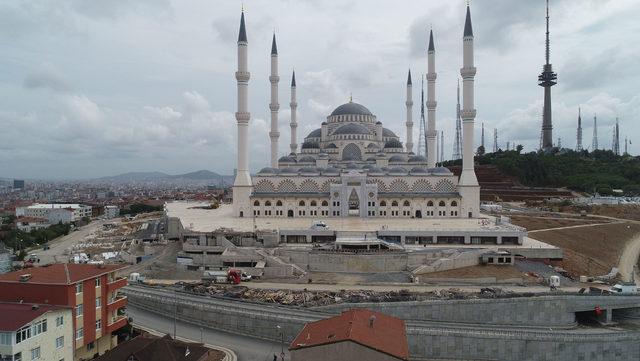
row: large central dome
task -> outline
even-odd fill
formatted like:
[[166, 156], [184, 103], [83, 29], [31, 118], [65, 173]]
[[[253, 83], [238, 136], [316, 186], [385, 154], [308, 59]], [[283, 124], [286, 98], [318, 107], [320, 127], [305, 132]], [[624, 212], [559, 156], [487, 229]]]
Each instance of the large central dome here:
[[373, 115], [366, 107], [358, 103], [352, 102], [348, 102], [337, 107], [331, 114], [331, 116], [340, 115]]

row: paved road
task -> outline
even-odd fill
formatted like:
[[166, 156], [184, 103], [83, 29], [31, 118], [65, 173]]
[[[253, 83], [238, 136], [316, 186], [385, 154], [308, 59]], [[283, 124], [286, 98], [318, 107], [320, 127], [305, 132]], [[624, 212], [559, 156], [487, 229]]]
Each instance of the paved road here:
[[[193, 325], [185, 322], [178, 321], [176, 330], [177, 336], [195, 340], [202, 340], [206, 343], [222, 346], [232, 350], [238, 355], [238, 361], [272, 361], [274, 353], [279, 355], [281, 351], [281, 344], [242, 336], [211, 329], [202, 329], [202, 339], [200, 326]], [[134, 323], [138, 323], [146, 327], [165, 333], [173, 334], [173, 319], [170, 317], [166, 317], [136, 308], [131, 305], [127, 305], [127, 314], [133, 318]], [[288, 353], [285, 347], [285, 352], [287, 356], [284, 360], [289, 360]]]
[[634, 268], [638, 263], [638, 260], [640, 256], [640, 233], [635, 238], [627, 243], [623, 252], [620, 258], [619, 265], [619, 272], [622, 277], [623, 281], [630, 282], [635, 276], [635, 281], [638, 285], [640, 282], [640, 278], [637, 274]]
[[73, 245], [83, 240], [87, 236], [101, 228], [103, 224], [108, 221], [103, 220], [98, 220], [80, 228], [76, 231], [73, 231], [65, 236], [59, 237], [48, 242], [50, 249], [45, 251], [41, 249], [32, 251], [30, 253], [35, 253], [40, 259], [40, 264], [46, 264], [58, 262], [68, 262], [68, 255], [64, 255], [65, 249], [69, 248]]

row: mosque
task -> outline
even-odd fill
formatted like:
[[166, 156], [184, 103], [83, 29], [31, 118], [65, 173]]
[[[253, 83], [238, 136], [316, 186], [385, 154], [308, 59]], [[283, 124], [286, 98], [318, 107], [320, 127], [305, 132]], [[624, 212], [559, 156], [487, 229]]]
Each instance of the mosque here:
[[247, 89], [250, 76], [247, 56], [248, 44], [244, 14], [242, 12], [238, 41], [238, 70], [236, 74], [238, 93], [238, 107], [236, 115], [238, 134], [237, 171], [233, 187], [233, 212], [235, 217], [270, 218], [341, 218], [348, 217], [371, 218], [479, 218], [479, 187], [474, 169], [474, 122], [476, 111], [474, 107], [474, 41], [470, 10], [467, 5], [463, 37], [463, 65], [460, 71], [463, 82], [463, 107], [461, 114], [463, 125], [463, 170], [459, 178], [446, 168], [436, 166], [436, 110], [435, 87], [437, 78], [433, 32], [430, 33], [427, 55], [427, 157], [417, 155], [413, 152], [412, 83], [410, 70], [406, 85], [406, 141], [403, 145], [399, 136], [387, 128], [367, 107], [352, 100], [335, 108], [320, 126], [305, 137], [299, 148], [297, 142], [297, 106], [295, 72], [291, 79], [290, 155], [277, 158], [279, 134], [278, 127], [278, 55], [275, 34], [272, 41], [270, 82], [271, 86], [271, 128], [269, 134], [271, 145], [271, 164], [251, 177], [248, 167], [248, 127], [251, 117], [247, 109], [248, 99]]

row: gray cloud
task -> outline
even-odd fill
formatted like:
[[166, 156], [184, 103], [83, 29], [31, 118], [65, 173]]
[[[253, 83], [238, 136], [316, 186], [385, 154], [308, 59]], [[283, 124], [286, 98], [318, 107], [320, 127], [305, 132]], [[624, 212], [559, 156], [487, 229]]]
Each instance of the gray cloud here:
[[70, 91], [71, 86], [59, 70], [50, 63], [45, 63], [40, 66], [40, 68], [29, 74], [28, 74], [23, 83], [26, 88], [30, 89], [47, 88], [54, 91], [61, 92]]

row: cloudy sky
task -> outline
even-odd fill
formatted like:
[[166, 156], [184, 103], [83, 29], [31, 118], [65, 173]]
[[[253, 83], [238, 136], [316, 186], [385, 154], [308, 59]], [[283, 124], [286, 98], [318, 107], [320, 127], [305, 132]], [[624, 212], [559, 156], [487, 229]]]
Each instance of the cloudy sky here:
[[[226, 0], [120, 0], [98, 1], [74, 0], [2, 1], [0, 10], [0, 177], [53, 178], [89, 178], [131, 171], [160, 171], [176, 173], [205, 169], [231, 174], [235, 162], [236, 44], [241, 2]], [[406, 71], [411, 67], [415, 88], [426, 69], [427, 30], [433, 26], [437, 53], [437, 127], [445, 132], [445, 157], [451, 156], [456, 100], [456, 84], [461, 64], [464, 0], [394, 1], [351, 1], [245, 0], [249, 44], [251, 133], [251, 166], [254, 171], [268, 164], [269, 51], [272, 32], [276, 32], [280, 57], [280, 154], [288, 151], [289, 91], [290, 72], [294, 67], [297, 73], [299, 138], [318, 127], [329, 112], [353, 94], [353, 100], [367, 106], [388, 127], [404, 138]], [[630, 153], [640, 152], [640, 125], [634, 120], [640, 111], [640, 46], [639, 2], [635, 0], [551, 0], [552, 62], [560, 80], [553, 90], [554, 138], [561, 137], [564, 146], [574, 147], [577, 110], [582, 106], [585, 147], [591, 144], [594, 112], [598, 117], [600, 147], [610, 147], [615, 116], [620, 118], [621, 134], [634, 140]], [[536, 84], [544, 59], [544, 0], [473, 0], [472, 11], [478, 72], [476, 78], [476, 146], [480, 141], [480, 121], [485, 123], [487, 149], [493, 146], [493, 129], [497, 127], [500, 147], [513, 140], [532, 150], [539, 144], [543, 89]], [[414, 119], [419, 119], [419, 89], [414, 90]]]

